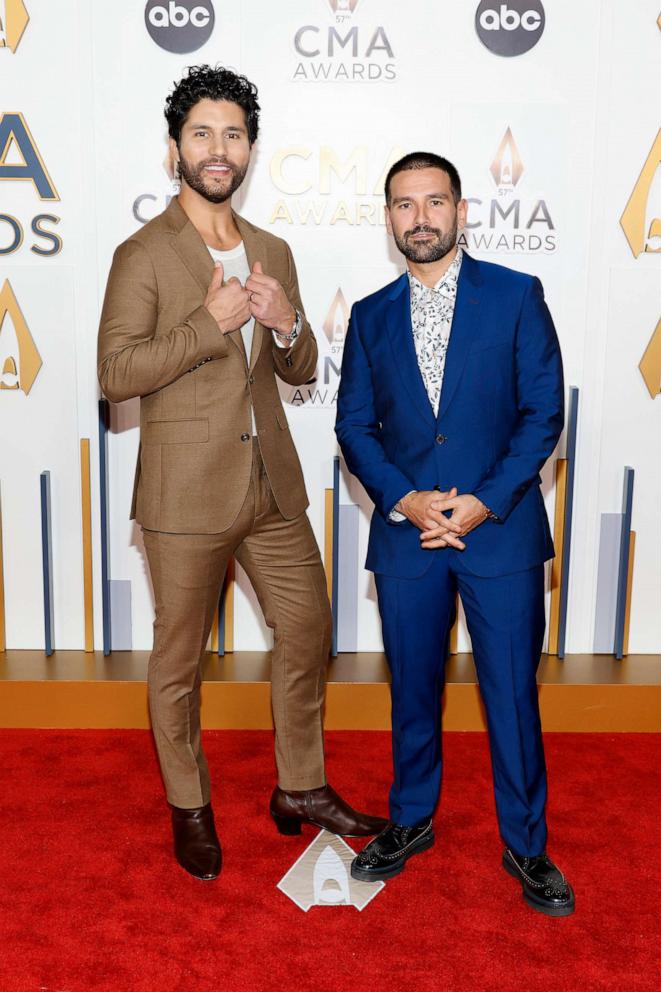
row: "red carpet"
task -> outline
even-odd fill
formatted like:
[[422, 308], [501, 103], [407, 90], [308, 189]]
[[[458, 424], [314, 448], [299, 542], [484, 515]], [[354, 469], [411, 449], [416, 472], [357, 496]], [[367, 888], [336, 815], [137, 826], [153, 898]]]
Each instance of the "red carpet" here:
[[[271, 736], [262, 732], [207, 732], [206, 747], [215, 782], [214, 803], [226, 861], [218, 881], [202, 884], [188, 877], [171, 858], [169, 827], [150, 738], [147, 732], [2, 731], [1, 899], [3, 932], [0, 968], [0, 992], [271, 992], [373, 992], [511, 992], [658, 991], [661, 987], [659, 924], [661, 824], [659, 817], [661, 735], [546, 735], [551, 794], [549, 850], [570, 877], [577, 892], [577, 912], [569, 919], [548, 919], [526, 908], [518, 885], [501, 870], [485, 736], [478, 734], [445, 735], [446, 780], [436, 824], [437, 846], [410, 863], [361, 914], [351, 907], [313, 908], [305, 915], [274, 886], [315, 834], [309, 828], [300, 839], [279, 837], [265, 812], [273, 780]], [[330, 782], [357, 804], [384, 814], [390, 763], [388, 735], [379, 733], [329, 733], [327, 750]]]

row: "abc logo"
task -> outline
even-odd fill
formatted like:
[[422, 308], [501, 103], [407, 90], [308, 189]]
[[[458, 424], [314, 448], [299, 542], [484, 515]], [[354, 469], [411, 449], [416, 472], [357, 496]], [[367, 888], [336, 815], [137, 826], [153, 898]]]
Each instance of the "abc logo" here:
[[214, 28], [215, 16], [211, 0], [149, 0], [145, 9], [145, 24], [150, 35], [156, 44], [167, 51], [179, 54], [192, 52], [200, 48], [209, 40]]
[[478, 36], [484, 45], [495, 54], [507, 57], [520, 55], [531, 49], [539, 40], [545, 27], [545, 14], [541, 0], [508, 0], [504, 3], [497, 0], [482, 0], [476, 12], [475, 25]]

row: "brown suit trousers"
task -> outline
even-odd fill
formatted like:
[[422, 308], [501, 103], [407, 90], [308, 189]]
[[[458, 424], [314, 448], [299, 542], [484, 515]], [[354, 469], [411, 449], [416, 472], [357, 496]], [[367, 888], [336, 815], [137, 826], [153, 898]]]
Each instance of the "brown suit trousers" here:
[[325, 683], [325, 669], [330, 647], [330, 612], [323, 569], [316, 542], [305, 512], [293, 520], [284, 519], [276, 506], [257, 445], [254, 449], [250, 487], [238, 517], [227, 531], [212, 535], [172, 534], [143, 530], [156, 601], [153, 651], [150, 659], [148, 680], [151, 718], [168, 800], [177, 807], [196, 808], [210, 801], [209, 773], [200, 740], [200, 673], [211, 625], [228, 561], [233, 554], [252, 582], [268, 626], [274, 630], [271, 682], [279, 786], [286, 790], [306, 790], [325, 785], [322, 718]]

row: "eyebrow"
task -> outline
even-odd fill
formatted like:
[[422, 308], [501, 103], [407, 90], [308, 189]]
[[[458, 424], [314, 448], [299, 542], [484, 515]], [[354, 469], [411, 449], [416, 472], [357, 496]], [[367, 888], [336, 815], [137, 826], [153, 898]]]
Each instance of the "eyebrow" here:
[[[202, 123], [190, 122], [185, 125], [191, 129], [197, 129], [214, 130], [213, 125]], [[241, 133], [246, 133], [246, 129], [237, 125], [229, 125], [220, 129], [224, 130], [233, 131]]]
[[[448, 194], [441, 192], [436, 193], [431, 193], [426, 195], [427, 199], [448, 199]], [[394, 198], [391, 202], [394, 205], [414, 199], [412, 194], [408, 196], [402, 196]]]

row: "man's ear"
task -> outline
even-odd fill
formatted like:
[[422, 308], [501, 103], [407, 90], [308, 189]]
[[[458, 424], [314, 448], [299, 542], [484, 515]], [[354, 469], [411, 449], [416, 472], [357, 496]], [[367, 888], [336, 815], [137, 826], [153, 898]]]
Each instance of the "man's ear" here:
[[390, 213], [388, 206], [386, 205], [384, 209], [385, 211], [385, 218], [386, 226], [388, 234], [392, 235], [393, 233], [392, 224], [391, 220]]
[[177, 144], [173, 138], [169, 138], [169, 143], [168, 141], [170, 158], [173, 166], [174, 172], [175, 178], [178, 170], [179, 156], [179, 150]]
[[457, 225], [459, 229], [464, 229], [466, 225], [468, 213], [468, 201], [463, 198], [457, 203]]

